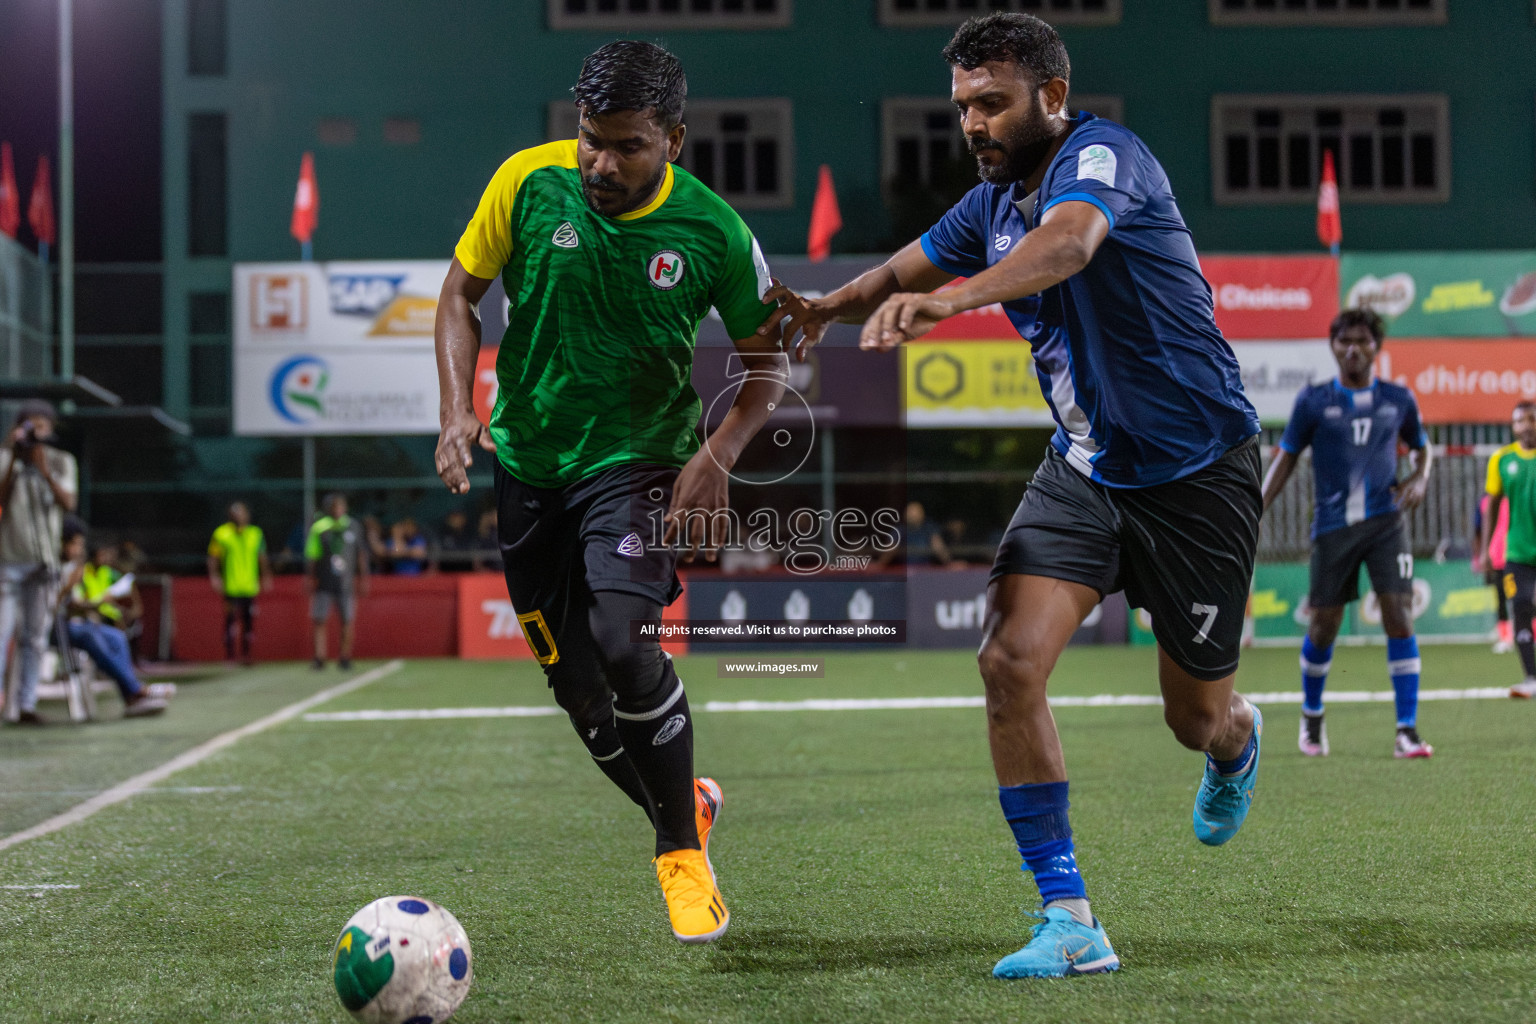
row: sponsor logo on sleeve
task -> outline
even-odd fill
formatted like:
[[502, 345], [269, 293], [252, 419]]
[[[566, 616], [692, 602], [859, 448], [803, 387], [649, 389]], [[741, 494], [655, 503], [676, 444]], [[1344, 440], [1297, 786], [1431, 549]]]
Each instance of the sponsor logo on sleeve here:
[[1079, 153], [1077, 180], [1089, 179], [1097, 180], [1108, 186], [1114, 187], [1117, 164], [1117, 159], [1113, 151], [1106, 146], [1094, 144], [1087, 147]]

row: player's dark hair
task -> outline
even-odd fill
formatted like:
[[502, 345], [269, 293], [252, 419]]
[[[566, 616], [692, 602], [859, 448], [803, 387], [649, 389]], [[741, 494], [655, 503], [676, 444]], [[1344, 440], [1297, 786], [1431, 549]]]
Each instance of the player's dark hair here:
[[1531, 415], [1536, 415], [1536, 401], [1528, 400], [1522, 400], [1515, 405], [1511, 414], [1522, 412]]
[[1357, 327], [1364, 327], [1371, 335], [1377, 348], [1380, 348], [1384, 340], [1385, 328], [1382, 318], [1373, 310], [1362, 308], [1343, 309], [1332, 321], [1329, 330], [1329, 338], [1331, 342], [1345, 331]]
[[663, 129], [670, 130], [682, 121], [687, 91], [686, 78], [680, 61], [676, 56], [656, 44], [634, 40], [619, 40], [601, 47], [586, 58], [573, 91], [576, 104], [592, 115], [624, 110], [643, 111], [654, 108], [654, 118]]
[[1027, 71], [1038, 88], [1054, 77], [1070, 82], [1070, 63], [1065, 46], [1056, 30], [1036, 16], [1022, 13], [1000, 12], [971, 18], [962, 24], [941, 53], [948, 64], [970, 70], [988, 62], [1011, 63]]

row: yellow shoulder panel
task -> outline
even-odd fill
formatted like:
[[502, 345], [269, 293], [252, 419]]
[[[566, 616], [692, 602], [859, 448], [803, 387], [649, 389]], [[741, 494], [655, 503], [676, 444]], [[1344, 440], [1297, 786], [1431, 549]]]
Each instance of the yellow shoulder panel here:
[[476, 210], [455, 249], [455, 256], [470, 275], [488, 280], [497, 277], [510, 259], [512, 251], [511, 217], [517, 193], [527, 176], [538, 169], [550, 166], [576, 168], [576, 141], [572, 139], [554, 142], [521, 151], [508, 158], [497, 171], [485, 191]]

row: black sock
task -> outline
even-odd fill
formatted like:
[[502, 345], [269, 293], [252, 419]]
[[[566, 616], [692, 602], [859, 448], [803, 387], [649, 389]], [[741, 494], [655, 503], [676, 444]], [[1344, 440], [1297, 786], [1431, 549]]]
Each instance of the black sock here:
[[225, 639], [226, 659], [232, 661], [236, 658], [235, 632], [236, 620], [234, 613], [229, 613], [226, 618]]
[[653, 802], [657, 855], [680, 849], [699, 849], [695, 812], [692, 723], [688, 703], [681, 684], [667, 659], [665, 663], [665, 681], [660, 701], [651, 707], [625, 706], [622, 700], [615, 707], [615, 725], [634, 768]]
[[1512, 603], [1515, 633], [1515, 641], [1526, 678], [1536, 678], [1536, 642], [1533, 642], [1532, 628], [1533, 620], [1533, 605], [1527, 601], [1517, 600]]
[[611, 716], [607, 720], [585, 725], [573, 717], [571, 721], [594, 762], [619, 789], [644, 811], [654, 826], [655, 816], [644, 786], [625, 748]]

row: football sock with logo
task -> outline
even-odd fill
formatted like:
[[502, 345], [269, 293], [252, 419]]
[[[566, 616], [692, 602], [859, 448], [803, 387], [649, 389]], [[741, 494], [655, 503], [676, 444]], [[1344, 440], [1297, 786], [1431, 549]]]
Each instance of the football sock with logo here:
[[1399, 728], [1415, 727], [1421, 665], [1419, 650], [1415, 635], [1403, 638], [1388, 637], [1387, 642], [1387, 655], [1389, 676], [1394, 690], [1397, 724]]
[[1069, 818], [1068, 782], [1061, 782], [999, 786], [999, 800], [1023, 861], [1022, 869], [1032, 873], [1044, 905], [1059, 903], [1081, 922], [1091, 925], [1085, 886], [1076, 863]]
[[1304, 637], [1300, 659], [1301, 676], [1304, 698], [1302, 708], [1303, 712], [1312, 715], [1322, 714], [1323, 709], [1322, 696], [1331, 664], [1333, 647], [1319, 648], [1314, 645], [1310, 636]]
[[628, 757], [652, 802], [657, 855], [679, 849], [698, 849], [694, 791], [692, 722], [687, 699], [669, 658], [655, 641], [633, 642], [630, 631], [632, 621], [660, 622], [661, 606], [655, 602], [626, 592], [597, 591], [589, 619], [602, 668], [615, 694], [614, 723]]
[[1536, 678], [1536, 644], [1533, 640], [1532, 626], [1533, 621], [1533, 606], [1528, 600], [1511, 600], [1511, 609], [1515, 626], [1515, 643], [1527, 679]]
[[696, 824], [693, 765], [693, 731], [688, 702], [682, 686], [668, 662], [666, 668], [671, 687], [661, 702], [652, 708], [625, 707], [622, 699], [615, 707], [615, 723], [635, 770], [653, 800], [657, 855], [679, 849], [699, 849]]
[[627, 796], [646, 813], [647, 817], [654, 823], [654, 814], [644, 786], [621, 740], [610, 710], [606, 719], [585, 724], [572, 715], [571, 722], [596, 765]]

